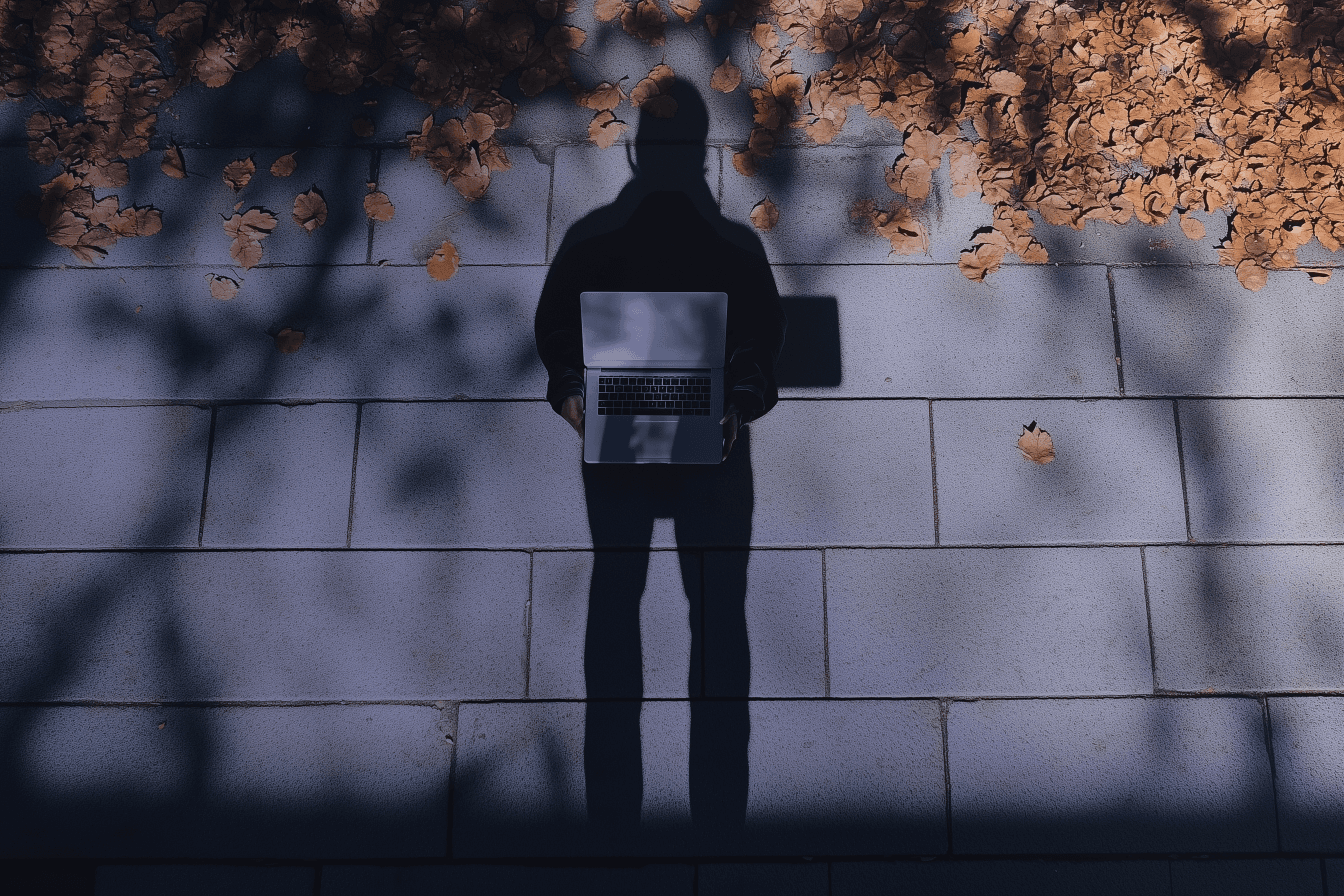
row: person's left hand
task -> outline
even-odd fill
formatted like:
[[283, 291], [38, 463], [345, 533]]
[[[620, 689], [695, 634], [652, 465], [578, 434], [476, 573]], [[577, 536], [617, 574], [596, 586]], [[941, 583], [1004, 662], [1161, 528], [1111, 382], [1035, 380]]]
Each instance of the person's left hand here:
[[723, 449], [722, 460], [726, 460], [730, 453], [741, 425], [739, 412], [734, 405], [729, 404], [725, 410], [725, 414], [720, 423], [723, 428]]

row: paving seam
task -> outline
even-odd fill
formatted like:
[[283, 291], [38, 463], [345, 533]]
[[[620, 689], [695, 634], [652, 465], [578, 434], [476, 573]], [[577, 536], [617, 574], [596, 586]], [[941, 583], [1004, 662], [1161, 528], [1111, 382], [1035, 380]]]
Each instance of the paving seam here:
[[1154, 694], [1160, 693], [1156, 666], [1155, 645], [1146, 561], [1146, 550], [1145, 546], [1140, 546], [1141, 575], [1143, 583], [1148, 640], [1153, 689]]
[[1179, 410], [1180, 399], [1172, 399], [1174, 425], [1185, 516], [1187, 542], [1194, 542], [1188, 490], [1187, 475], [1183, 442], [1182, 428], [1180, 423]]
[[935, 429], [933, 415], [933, 399], [928, 399], [928, 417], [931, 470], [934, 545], [938, 546], [941, 542], [940, 533], [940, 522], [938, 500], [938, 486], [936, 464]]
[[827, 573], [827, 550], [821, 550], [822, 602], [823, 642], [823, 667], [824, 697], [831, 698], [831, 680], [829, 638], [829, 619]]
[[1198, 548], [1344, 547], [1344, 541], [1248, 542], [1168, 541], [1164, 542], [1044, 543], [991, 543], [917, 544], [861, 543], [849, 544], [725, 545], [678, 547], [674, 545], [658, 546], [594, 546], [462, 545], [359, 546], [349, 547], [313, 546], [118, 546], [114, 545], [67, 547], [40, 546], [30, 547], [0, 547], [0, 555], [83, 554], [125, 554], [292, 553], [305, 552], [328, 553], [366, 553], [385, 552], [408, 553], [459, 553], [508, 552], [524, 553], [665, 552], [688, 550], [711, 551], [748, 551], [752, 552], [853, 550], [874, 551], [908, 551], [1025, 550], [1074, 548], [1091, 550], [1109, 548], [1181, 547]]
[[1276, 835], [1276, 849], [1282, 851], [1282, 833], [1279, 812], [1279, 801], [1276, 763], [1273, 742], [1272, 720], [1268, 696], [1262, 696], [1260, 700], [1263, 724], [1263, 736], [1266, 748], [1270, 770], [1271, 795], [1274, 812], [1274, 823]]
[[355, 503], [359, 447], [362, 419], [363, 403], [357, 403], [354, 439], [352, 454], [352, 465], [348, 512], [346, 549], [350, 549], [352, 544], [354, 517], [355, 519]]
[[1126, 396], [1124, 379], [1121, 342], [1121, 334], [1118, 316], [1117, 301], [1115, 285], [1112, 269], [1108, 265], [1106, 272], [1113, 332], [1113, 339], [1115, 356], [1114, 360], [1117, 373], [1118, 388], [1121, 398]]
[[211, 415], [208, 432], [206, 457], [198, 531], [198, 541], [197, 548], [203, 547], [203, 536], [206, 523], [208, 504], [208, 490], [212, 466], [218, 412], [218, 408], [211, 408]]

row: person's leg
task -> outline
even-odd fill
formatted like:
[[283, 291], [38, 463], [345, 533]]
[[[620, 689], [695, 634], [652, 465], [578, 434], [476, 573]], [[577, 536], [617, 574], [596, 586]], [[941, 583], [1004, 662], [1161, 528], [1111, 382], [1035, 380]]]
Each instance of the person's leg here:
[[[584, 763], [589, 821], [609, 838], [628, 838], [637, 834], [642, 800], [642, 757], [639, 720], [642, 691], [639, 604], [645, 586], [653, 522], [645, 478], [637, 468], [614, 465], [585, 465], [583, 471], [588, 516], [595, 550], [590, 590], [584, 656], [586, 698]], [[627, 545], [627, 549], [613, 549], [612, 545]]]
[[[711, 836], [742, 828], [746, 817], [749, 780], [748, 753], [750, 731], [749, 704], [750, 659], [745, 610], [746, 577], [754, 501], [749, 440], [743, 430], [728, 462], [687, 475], [676, 517], [677, 542], [684, 554], [689, 547], [703, 547], [703, 595], [698, 564], [683, 563], [684, 584], [691, 599], [692, 658], [704, 657], [703, 691], [698, 668], [691, 671], [690, 796], [692, 819], [697, 831]], [[694, 568], [696, 581], [689, 580]]]

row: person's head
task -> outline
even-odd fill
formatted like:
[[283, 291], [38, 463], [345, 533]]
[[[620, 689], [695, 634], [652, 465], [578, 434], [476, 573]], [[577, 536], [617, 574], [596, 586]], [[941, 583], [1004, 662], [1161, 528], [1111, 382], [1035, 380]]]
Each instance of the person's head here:
[[663, 117], [654, 112], [666, 113], [673, 104], [662, 101], [645, 104], [641, 107], [636, 136], [634, 165], [638, 177], [658, 187], [678, 187], [703, 181], [705, 174], [705, 148], [709, 127], [708, 111], [696, 88], [678, 77], [663, 94], [676, 104], [671, 116]]

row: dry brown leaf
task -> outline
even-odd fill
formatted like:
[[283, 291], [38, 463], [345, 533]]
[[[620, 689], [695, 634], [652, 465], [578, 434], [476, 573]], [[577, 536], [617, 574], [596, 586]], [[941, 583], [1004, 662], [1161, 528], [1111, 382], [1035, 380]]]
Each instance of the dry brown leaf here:
[[1313, 284], [1322, 285], [1329, 282], [1332, 272], [1328, 269], [1308, 269], [1306, 271]]
[[260, 262], [264, 252], [259, 241], [245, 239], [235, 239], [230, 246], [230, 255], [243, 269], [250, 269]]
[[375, 132], [375, 128], [374, 124], [369, 118], [360, 116], [352, 120], [351, 125], [353, 133], [358, 137], [363, 138], [368, 138], [373, 136]]
[[238, 293], [240, 285], [237, 281], [231, 278], [210, 273], [205, 276], [212, 297], [218, 300], [225, 301], [233, 299]]
[[1267, 270], [1257, 262], [1249, 259], [1238, 263], [1235, 270], [1239, 282], [1247, 289], [1251, 291], [1257, 291], [1265, 286], [1267, 282]]
[[710, 83], [711, 88], [721, 92], [730, 93], [738, 88], [742, 78], [742, 73], [739, 67], [732, 63], [731, 57], [725, 57], [724, 61], [714, 70]]
[[1024, 425], [1022, 433], [1017, 442], [1017, 446], [1025, 459], [1037, 464], [1047, 464], [1055, 459], [1055, 451], [1052, 438], [1048, 432], [1037, 427], [1036, 421], [1032, 421], [1029, 425]]
[[669, 0], [669, 5], [674, 13], [678, 15], [683, 21], [689, 23], [698, 11], [701, 4], [701, 0]]
[[1194, 217], [1187, 215], [1180, 215], [1180, 226], [1185, 235], [1192, 240], [1198, 240], [1203, 239], [1206, 234], [1206, 230], [1204, 224]]
[[591, 142], [604, 149], [609, 148], [618, 140], [627, 127], [626, 123], [615, 118], [614, 114], [609, 111], [601, 111], [596, 114], [590, 123], [588, 130], [588, 135]]
[[310, 233], [323, 225], [327, 218], [328, 210], [326, 202], [318, 188], [314, 187], [308, 191], [297, 196], [295, 200], [292, 214], [294, 221]]
[[608, 22], [620, 16], [627, 4], [624, 0], [596, 0], [594, 8], [594, 12], [596, 19], [600, 22]]
[[627, 5], [622, 9], [620, 17], [622, 26], [626, 33], [653, 46], [662, 46], [665, 42], [665, 32], [667, 17], [656, 0], [640, 0], [636, 5]]
[[162, 215], [160, 210], [152, 207], [142, 207], [136, 206], [119, 211], [109, 223], [110, 229], [120, 237], [152, 236], [162, 229]]
[[451, 241], [445, 241], [429, 258], [427, 264], [427, 271], [434, 280], [445, 281], [451, 278], [456, 272], [460, 263], [460, 258], [456, 248]]
[[286, 327], [281, 329], [274, 337], [274, 341], [277, 348], [282, 354], [294, 354], [304, 345], [305, 332]]
[[181, 149], [174, 144], [170, 144], [165, 150], [160, 166], [163, 173], [175, 179], [183, 179], [187, 177], [184, 158]]
[[578, 95], [577, 102], [581, 106], [597, 112], [612, 111], [625, 99], [625, 95], [618, 84], [603, 81], [591, 90]]
[[223, 171], [223, 181], [235, 192], [239, 192], [246, 186], [255, 172], [255, 164], [251, 157], [233, 161], [227, 164]]
[[989, 78], [989, 87], [992, 92], [1008, 96], [1019, 96], [1027, 84], [1022, 77], [1013, 72], [1000, 70], [992, 73]]
[[392, 220], [395, 213], [395, 208], [386, 194], [378, 191], [368, 193], [364, 199], [364, 209], [368, 218], [375, 221], [384, 222]]
[[293, 174], [296, 168], [295, 152], [280, 156], [270, 167], [270, 172], [272, 176], [279, 177], [287, 177]]
[[777, 207], [770, 199], [766, 198], [757, 203], [753, 208], [750, 214], [750, 218], [753, 224], [758, 230], [766, 232], [771, 230], [777, 225], [779, 218], [779, 212]]

